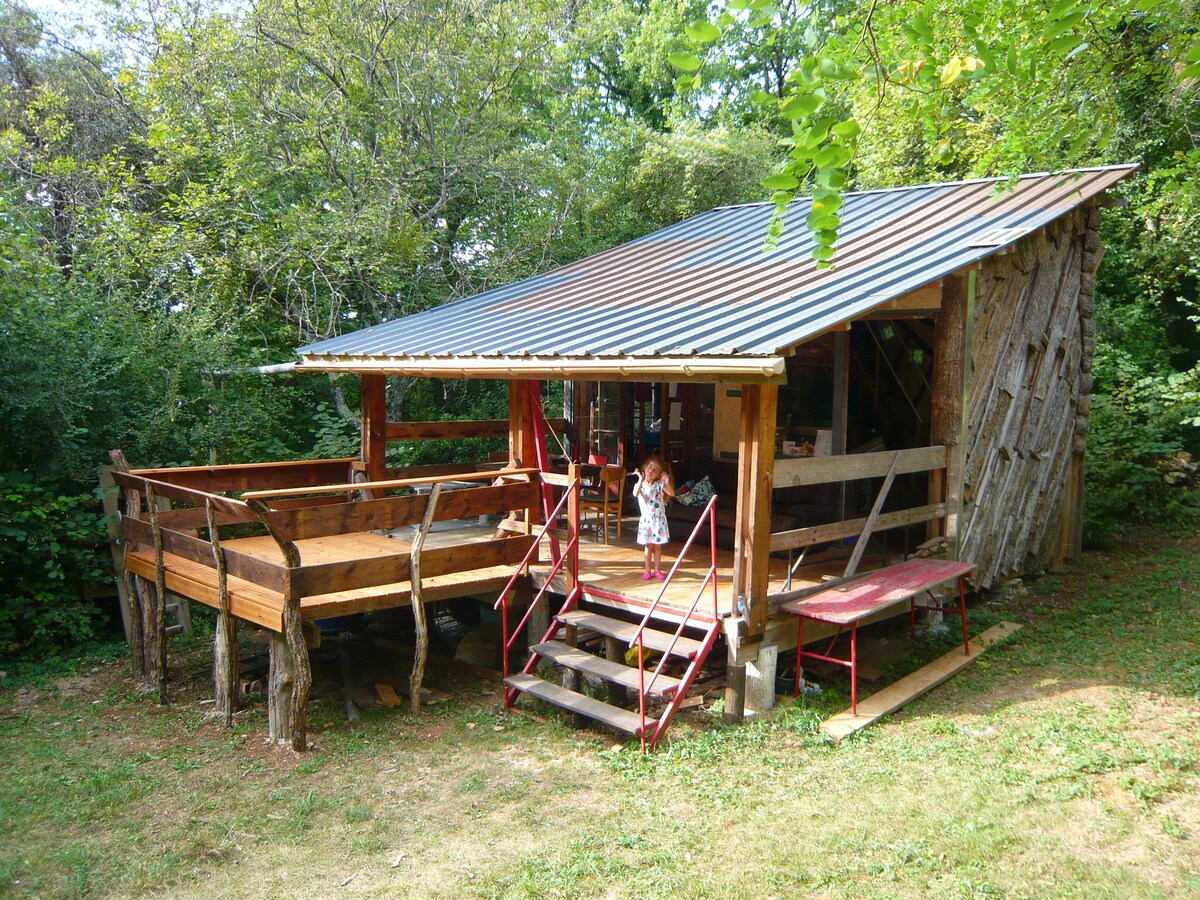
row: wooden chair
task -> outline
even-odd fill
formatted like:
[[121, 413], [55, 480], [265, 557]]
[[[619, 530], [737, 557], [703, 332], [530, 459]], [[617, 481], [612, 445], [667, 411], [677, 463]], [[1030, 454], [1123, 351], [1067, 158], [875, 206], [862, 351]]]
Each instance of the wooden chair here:
[[595, 522], [603, 527], [604, 543], [608, 543], [608, 524], [610, 515], [615, 516], [618, 541], [620, 540], [625, 490], [626, 472], [625, 468], [613, 465], [600, 467], [595, 485], [581, 493], [580, 502], [581, 516], [585, 516], [590, 512], [594, 514]]

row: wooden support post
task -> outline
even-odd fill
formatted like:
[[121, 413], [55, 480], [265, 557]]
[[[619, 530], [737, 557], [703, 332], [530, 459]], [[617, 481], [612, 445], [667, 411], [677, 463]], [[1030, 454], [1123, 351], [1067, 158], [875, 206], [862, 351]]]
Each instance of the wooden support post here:
[[729, 639], [730, 656], [727, 671], [726, 700], [726, 721], [738, 721], [745, 714], [746, 667], [737, 661], [744, 641], [761, 641], [766, 628], [769, 567], [771, 506], [774, 460], [774, 445], [778, 391], [777, 385], [743, 385], [741, 398], [737, 510], [733, 586], [735, 611], [745, 624], [746, 632]]
[[228, 582], [224, 551], [220, 547], [219, 529], [211, 502], [206, 504], [206, 518], [216, 567], [218, 587], [218, 618], [214, 633], [214, 652], [213, 673], [215, 698], [213, 716], [221, 720], [227, 729], [233, 725], [233, 710], [240, 705], [239, 650], [236, 621], [230, 613]]
[[748, 712], [766, 712], [774, 708], [775, 696], [775, 685], [778, 655], [778, 645], [764, 643], [759, 648], [757, 658], [745, 666], [745, 707]]
[[148, 668], [159, 695], [158, 703], [165, 705], [167, 701], [167, 663], [165, 613], [166, 599], [164, 552], [161, 529], [158, 517], [158, 503], [152, 486], [147, 486], [147, 504], [155, 557], [155, 586], [151, 622], [152, 641], [148, 642], [152, 651]]
[[295, 656], [290, 650], [286, 636], [281, 633], [271, 632], [269, 652], [268, 701], [269, 736], [271, 740], [280, 743], [292, 743], [294, 731], [293, 709], [296, 677], [295, 668]]
[[958, 520], [962, 500], [964, 464], [963, 453], [968, 383], [967, 365], [969, 357], [968, 346], [969, 288], [973, 290], [974, 272], [954, 274], [943, 279], [941, 308], [935, 321], [931, 408], [931, 444], [947, 446], [947, 464], [945, 477], [934, 477], [930, 484], [930, 503], [941, 502], [945, 491], [946, 513], [944, 533], [948, 540], [953, 558], [958, 558]]
[[281, 635], [271, 634], [268, 700], [270, 739], [280, 743], [288, 743], [298, 752], [307, 751], [307, 704], [311, 690], [312, 673], [300, 610], [301, 597], [296, 584], [295, 571], [301, 567], [301, 557], [294, 543], [283, 539], [273, 531], [268, 523], [270, 508], [263, 500], [252, 498], [245, 501], [267, 528], [280, 550], [287, 570], [283, 593], [283, 631]]
[[361, 453], [368, 481], [382, 481], [386, 479], [386, 376], [379, 374], [365, 374], [361, 376], [362, 388], [362, 408]]
[[[848, 448], [848, 416], [850, 360], [848, 331], [838, 331], [833, 334], [834, 346], [833, 399], [832, 416], [832, 454], [837, 455], [845, 455]], [[837, 486], [837, 514], [840, 521], [846, 519], [846, 482], [840, 482]]]
[[416, 634], [416, 641], [413, 667], [410, 678], [409, 693], [413, 715], [419, 714], [422, 683], [428, 652], [429, 640], [421, 577], [421, 555], [426, 536], [432, 525], [442, 486], [440, 482], [434, 484], [429, 495], [421, 524], [411, 546], [410, 555], [411, 606], [413, 611]]
[[[547, 597], [544, 593], [531, 613], [526, 626], [526, 643], [530, 646], [540, 643], [550, 627], [550, 617]], [[517, 610], [526, 609], [532, 603], [536, 596], [531, 586], [522, 579], [513, 588], [513, 608]]]
[[736, 602], [744, 602], [748, 634], [752, 638], [762, 637], [766, 625], [770, 530], [776, 420], [778, 390], [776, 385], [742, 385], [737, 508], [737, 530], [735, 542], [734, 590]]
[[[136, 681], [144, 681], [146, 677], [144, 630], [144, 610], [142, 596], [125, 561], [134, 548], [130, 543], [123, 540], [120, 554], [119, 575], [123, 587], [126, 609], [124, 613], [128, 642], [130, 647], [132, 676]], [[125, 515], [135, 519], [140, 511], [141, 499], [138, 491], [130, 490], [125, 493]], [[117, 449], [110, 451], [114, 471], [129, 472], [129, 465], [122, 451]], [[117, 531], [115, 524], [113, 530]]]
[[525, 381], [509, 381], [509, 434], [511, 457], [524, 466], [536, 466], [535, 440], [533, 432], [534, 424], [530, 401], [528, 386]]

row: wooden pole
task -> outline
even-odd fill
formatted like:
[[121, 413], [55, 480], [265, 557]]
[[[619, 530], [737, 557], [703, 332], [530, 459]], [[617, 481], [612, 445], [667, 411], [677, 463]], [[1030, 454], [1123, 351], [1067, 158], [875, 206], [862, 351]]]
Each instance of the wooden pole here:
[[363, 374], [362, 379], [362, 403], [361, 456], [366, 469], [368, 481], [381, 481], [386, 479], [386, 376], [379, 374]]
[[966, 414], [967, 394], [968, 275], [957, 273], [943, 279], [941, 308], [935, 320], [933, 378], [931, 404], [931, 444], [947, 446], [947, 464], [945, 476], [931, 478], [929, 502], [941, 502], [944, 496], [946, 507], [944, 530], [953, 554], [957, 558], [958, 519], [963, 489], [963, 432]]
[[421, 555], [426, 536], [431, 526], [442, 487], [441, 483], [434, 483], [428, 498], [422, 521], [411, 547], [410, 562], [411, 604], [414, 617], [416, 639], [413, 668], [411, 673], [409, 692], [413, 715], [417, 715], [420, 710], [420, 701], [423, 677], [428, 653], [429, 638], [422, 591], [421, 566]]
[[167, 677], [166, 633], [165, 618], [166, 595], [164, 553], [161, 528], [158, 518], [158, 504], [153, 487], [148, 485], [146, 492], [149, 518], [153, 536], [153, 546], [155, 557], [155, 587], [152, 605], [152, 628], [153, 640], [150, 644], [151, 654], [149, 667], [153, 681], [158, 691], [159, 703], [164, 706], [167, 701], [166, 681]]
[[726, 720], [741, 719], [745, 706], [746, 670], [741, 661], [743, 642], [761, 642], [767, 627], [771, 508], [778, 390], [776, 385], [743, 385], [741, 391], [737, 511], [733, 582], [735, 621], [739, 615], [745, 624], [745, 633], [738, 632], [729, 641], [729, 666], [727, 670]]
[[227, 728], [233, 725], [233, 710], [240, 704], [239, 673], [239, 651], [236, 620], [231, 616], [225, 556], [220, 546], [219, 531], [212, 506], [210, 502], [205, 505], [210, 542], [212, 546], [218, 581], [218, 619], [214, 634], [214, 660], [213, 669], [215, 706], [214, 717], [219, 718]]
[[[126, 619], [128, 640], [130, 648], [132, 676], [136, 681], [144, 681], [146, 677], [144, 629], [144, 610], [141, 594], [137, 589], [134, 578], [127, 565], [127, 557], [134, 550], [131, 543], [123, 540], [120, 561], [120, 574], [127, 608]], [[129, 489], [125, 494], [125, 515], [135, 519], [140, 511], [141, 498], [139, 492]], [[110, 451], [114, 471], [129, 472], [129, 465], [122, 451], [117, 449]]]
[[304, 637], [300, 605], [301, 597], [296, 586], [295, 571], [301, 567], [301, 557], [294, 543], [280, 538], [270, 527], [268, 520], [270, 509], [262, 500], [252, 498], [245, 501], [267, 528], [280, 550], [287, 570], [283, 593], [283, 634], [271, 633], [268, 702], [270, 736], [273, 741], [290, 744], [296, 752], [307, 751], [307, 704], [311, 690], [312, 676], [307, 646]]
[[734, 582], [735, 600], [745, 602], [748, 634], [751, 638], [760, 637], [765, 630], [767, 614], [767, 593], [769, 573], [769, 551], [775, 436], [778, 389], [776, 385], [742, 385], [741, 407]]

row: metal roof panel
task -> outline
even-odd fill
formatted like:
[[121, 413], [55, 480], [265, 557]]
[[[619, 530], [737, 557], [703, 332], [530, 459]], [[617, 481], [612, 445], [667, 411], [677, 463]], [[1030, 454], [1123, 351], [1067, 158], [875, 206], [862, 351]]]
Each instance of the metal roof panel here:
[[810, 201], [796, 200], [787, 213], [787, 228], [778, 248], [764, 252], [766, 228], [775, 205], [755, 204], [718, 208], [549, 272], [416, 314], [309, 345], [298, 351], [309, 369], [353, 361], [402, 371], [404, 360], [523, 358], [678, 358], [778, 356], [815, 335], [991, 255], [1073, 209], [1137, 170], [1129, 165], [1021, 177], [1009, 191], [1005, 179], [988, 179], [846, 194], [835, 266], [819, 270], [809, 256], [814, 242], [803, 225]]

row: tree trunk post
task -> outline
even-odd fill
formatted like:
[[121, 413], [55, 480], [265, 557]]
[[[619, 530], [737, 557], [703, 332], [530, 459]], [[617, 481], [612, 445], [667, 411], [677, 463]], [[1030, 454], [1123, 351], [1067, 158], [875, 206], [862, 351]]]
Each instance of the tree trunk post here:
[[430, 492], [421, 524], [410, 550], [410, 569], [411, 603], [414, 617], [416, 642], [413, 667], [410, 677], [410, 699], [413, 716], [420, 713], [422, 683], [428, 654], [429, 641], [421, 581], [421, 554], [426, 536], [432, 525], [441, 490], [441, 483], [435, 483]]
[[227, 571], [224, 553], [220, 545], [219, 531], [211, 503], [206, 503], [206, 512], [210, 541], [212, 545], [218, 580], [218, 619], [214, 634], [214, 661], [213, 670], [215, 703], [214, 716], [220, 719], [227, 728], [232, 726], [234, 709], [240, 705], [239, 676], [239, 651], [236, 620], [230, 615]]
[[152, 530], [155, 559], [155, 586], [151, 620], [151, 633], [154, 639], [150, 646], [151, 651], [149, 668], [153, 682], [158, 691], [160, 706], [167, 703], [167, 664], [165, 616], [166, 596], [164, 553], [161, 528], [158, 517], [158, 501], [152, 486], [148, 485], [146, 493], [150, 525]]

